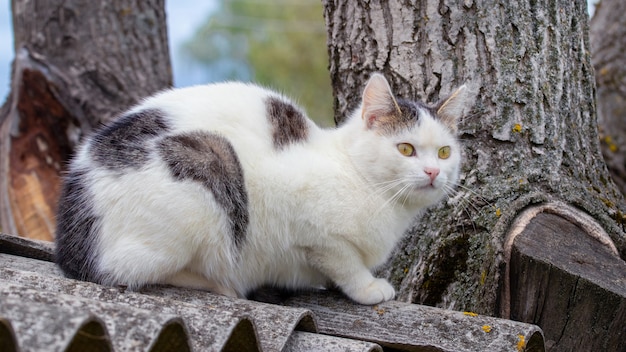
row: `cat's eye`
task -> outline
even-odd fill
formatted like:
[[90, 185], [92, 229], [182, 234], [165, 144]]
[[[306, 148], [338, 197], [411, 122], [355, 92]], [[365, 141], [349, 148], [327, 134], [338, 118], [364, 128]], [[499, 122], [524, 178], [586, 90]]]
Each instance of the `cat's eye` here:
[[443, 146], [445, 147], [441, 147], [438, 151], [438, 157], [441, 159], [448, 159], [450, 156], [451, 152], [451, 148], [448, 146]]
[[415, 150], [414, 148], [411, 144], [407, 143], [401, 143], [397, 145], [398, 151], [403, 155], [408, 157], [409, 156], [414, 156], [415, 154]]

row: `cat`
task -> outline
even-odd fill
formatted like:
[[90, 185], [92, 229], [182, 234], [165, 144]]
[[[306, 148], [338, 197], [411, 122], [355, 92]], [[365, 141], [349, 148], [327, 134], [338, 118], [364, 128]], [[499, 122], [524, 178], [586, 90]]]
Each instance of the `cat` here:
[[361, 104], [342, 125], [334, 129], [321, 129], [305, 115], [304, 111], [283, 95], [252, 84], [231, 82], [173, 89], [155, 94], [85, 139], [69, 164], [59, 199], [56, 234], [56, 262], [67, 277], [109, 285], [122, 285], [134, 290], [148, 284], [168, 284], [212, 291], [224, 295], [243, 298], [255, 288], [268, 285], [289, 289], [317, 287], [333, 284], [354, 301], [367, 306], [395, 298], [395, 290], [387, 280], [374, 277], [370, 270], [384, 263], [401, 237], [422, 210], [440, 201], [458, 180], [461, 156], [455, 133], [465, 102], [465, 85], [433, 107], [421, 103], [395, 98], [384, 75], [373, 73], [363, 90]]

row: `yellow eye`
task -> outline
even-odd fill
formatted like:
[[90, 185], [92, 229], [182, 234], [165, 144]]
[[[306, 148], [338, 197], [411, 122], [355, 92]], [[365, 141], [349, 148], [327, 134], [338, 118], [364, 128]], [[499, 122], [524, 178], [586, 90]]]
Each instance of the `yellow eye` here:
[[441, 147], [438, 151], [438, 157], [441, 159], [448, 159], [450, 156], [451, 152], [451, 148], [448, 146], [443, 146], [445, 147]]
[[415, 155], [415, 151], [413, 146], [411, 144], [405, 143], [401, 143], [396, 146], [401, 154], [408, 157], [409, 156], [413, 156]]

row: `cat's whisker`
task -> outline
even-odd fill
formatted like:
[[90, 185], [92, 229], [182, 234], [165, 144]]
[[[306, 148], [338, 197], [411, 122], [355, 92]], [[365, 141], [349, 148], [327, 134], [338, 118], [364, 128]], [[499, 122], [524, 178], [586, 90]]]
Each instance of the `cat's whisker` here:
[[412, 183], [410, 179], [405, 178], [401, 179], [396, 179], [389, 181], [379, 183], [386, 185], [379, 188], [378, 191], [383, 190], [376, 195], [380, 196], [396, 187], [402, 185], [391, 197], [387, 198], [383, 204], [373, 214], [372, 219], [376, 218], [377, 215], [386, 208], [395, 204], [403, 197], [403, 206], [410, 195], [407, 191], [412, 187]]
[[[406, 184], [403, 186], [398, 190], [381, 206], [381, 210], [388, 205], [392, 205], [396, 203], [397, 200], [401, 195], [403, 191], [407, 186]], [[395, 184], [394, 186], [402, 183], [402, 180], [398, 180]]]
[[404, 199], [402, 203], [404, 207], [406, 205], [406, 201], [408, 200], [410, 196], [410, 192], [409, 191], [412, 186], [412, 185], [407, 183], [403, 189], [404, 195]]
[[[459, 184], [454, 184], [453, 186], [449, 185], [446, 185], [449, 187], [454, 189], [454, 187], [458, 188], [461, 190], [455, 189], [454, 191], [458, 194], [461, 192], [467, 193], [469, 196], [477, 198], [482, 202], [483, 202], [488, 205], [495, 210], [496, 208], [495, 204], [494, 204], [478, 193], [470, 188], [466, 186]], [[468, 203], [478, 212], [483, 211], [473, 202], [471, 202], [467, 199], [463, 199]]]
[[[404, 182], [403, 180], [399, 179], [394, 179], [394, 180], [383, 182], [376, 184], [374, 184], [374, 192], [371, 193], [369, 199], [376, 197], [382, 197], [383, 195]], [[376, 187], [379, 186], [381, 187]]]
[[[470, 210], [470, 206], [476, 213], [480, 213], [483, 210], [477, 206], [466, 197], [458, 199], [458, 203], [462, 210], [467, 216], [471, 223], [475, 233], [477, 230], [474, 221], [472, 220], [473, 216]], [[446, 184], [444, 187], [446, 193], [456, 195], [466, 191], [471, 196], [478, 196], [482, 200], [489, 204], [491, 204], [476, 192], [465, 186], [459, 185]], [[463, 233], [465, 233], [465, 224], [460, 218], [459, 220]], [[457, 190], [454, 186], [461, 188], [463, 190]]]
[[477, 197], [481, 200], [485, 202], [487, 204], [493, 207], [495, 207], [496, 206], [481, 195], [472, 189], [468, 187], [461, 184], [455, 183], [454, 186], [462, 189], [462, 190], [472, 194], [473, 195]]
[[481, 208], [480, 208], [468, 199], [462, 198], [460, 199], [459, 200], [459, 204], [465, 209], [469, 208], [468, 207], [468, 206], [472, 208], [475, 212], [480, 212], [481, 210]]

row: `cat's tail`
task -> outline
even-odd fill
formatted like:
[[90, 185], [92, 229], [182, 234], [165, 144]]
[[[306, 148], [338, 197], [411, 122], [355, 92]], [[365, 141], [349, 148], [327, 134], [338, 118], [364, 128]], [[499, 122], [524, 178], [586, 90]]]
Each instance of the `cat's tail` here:
[[100, 283], [102, 277], [97, 273], [96, 264], [98, 254], [96, 248], [97, 232], [99, 225], [99, 219], [93, 208], [93, 201], [90, 196], [87, 183], [88, 171], [78, 170], [70, 170], [64, 179], [58, 205], [55, 241], [56, 242], [55, 261], [66, 276], [75, 279]]

